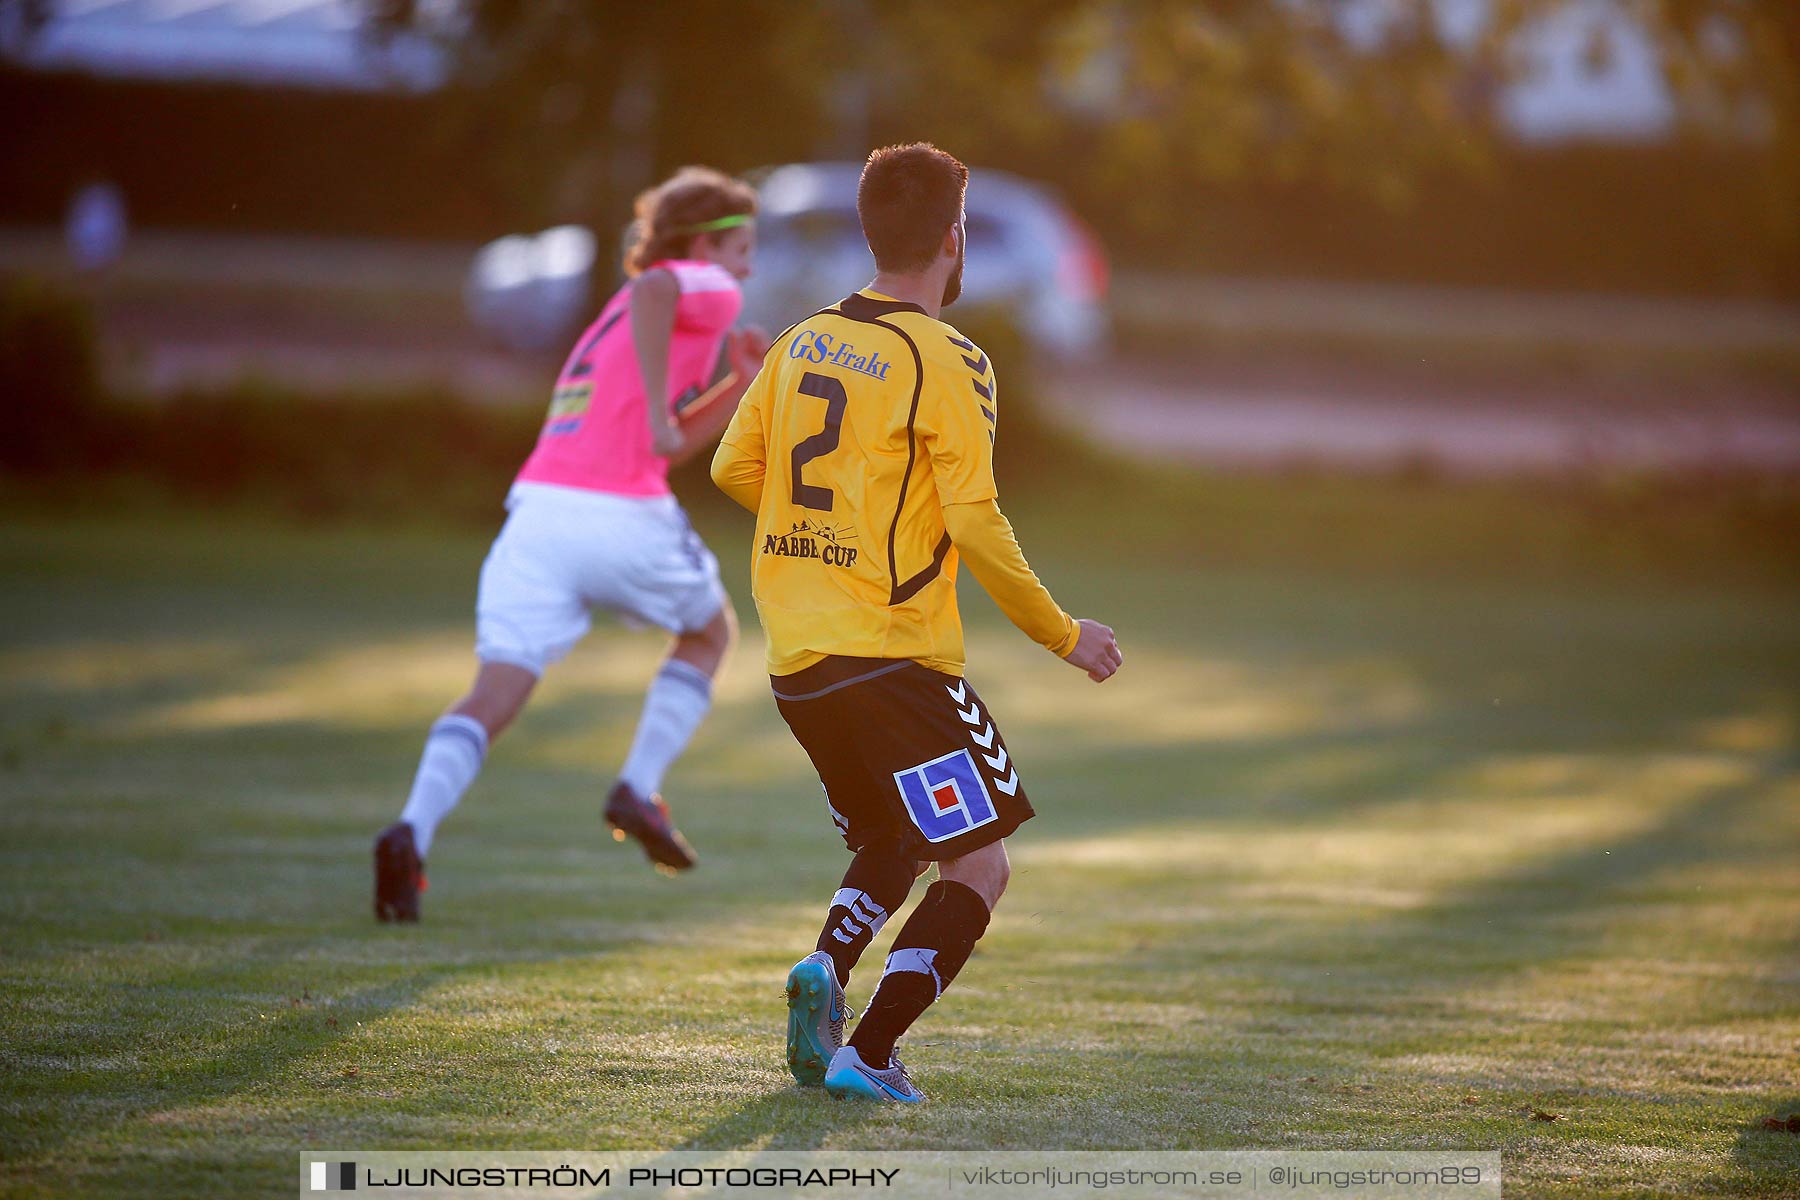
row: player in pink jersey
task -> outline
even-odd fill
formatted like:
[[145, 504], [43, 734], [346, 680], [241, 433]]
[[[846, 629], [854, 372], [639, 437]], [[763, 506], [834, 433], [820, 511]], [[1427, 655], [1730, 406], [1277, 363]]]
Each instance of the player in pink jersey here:
[[[729, 332], [742, 307], [739, 282], [750, 273], [756, 196], [748, 186], [708, 169], [689, 167], [639, 197], [626, 283], [582, 334], [559, 376], [546, 422], [507, 499], [509, 515], [482, 568], [477, 603], [477, 673], [472, 688], [432, 726], [405, 808], [375, 843], [375, 911], [379, 920], [417, 921], [424, 862], [437, 827], [478, 775], [489, 744], [517, 717], [544, 671], [587, 633], [595, 607], [668, 630], [674, 637], [668, 657], [650, 684], [636, 735], [603, 812], [618, 838], [635, 837], [660, 870], [686, 869], [695, 859], [659, 794], [662, 778], [710, 708], [712, 683], [735, 637], [735, 619], [714, 558], [691, 528], [667, 483], [668, 467], [710, 446], [724, 429], [769, 345], [762, 331]], [[730, 374], [708, 389], [722, 351], [729, 354]]]

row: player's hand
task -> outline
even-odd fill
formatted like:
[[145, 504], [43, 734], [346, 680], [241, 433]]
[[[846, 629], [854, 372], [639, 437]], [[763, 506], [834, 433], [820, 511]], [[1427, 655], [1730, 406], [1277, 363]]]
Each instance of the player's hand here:
[[673, 420], [664, 424], [653, 426], [651, 433], [653, 454], [663, 458], [673, 458], [682, 450], [685, 440], [681, 427]]
[[1076, 646], [1066, 657], [1067, 662], [1085, 671], [1094, 682], [1103, 682], [1117, 671], [1123, 660], [1113, 629], [1099, 622], [1089, 619], [1079, 619], [1077, 623], [1079, 634]]
[[756, 375], [771, 345], [771, 338], [760, 326], [750, 325], [728, 336], [727, 346], [730, 368], [745, 384]]

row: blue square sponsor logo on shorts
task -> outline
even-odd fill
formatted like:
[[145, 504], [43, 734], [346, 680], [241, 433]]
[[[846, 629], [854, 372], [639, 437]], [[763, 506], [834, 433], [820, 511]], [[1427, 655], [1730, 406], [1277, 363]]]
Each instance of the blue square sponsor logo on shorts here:
[[934, 760], [893, 774], [909, 816], [929, 843], [941, 842], [994, 821], [997, 813], [980, 774], [968, 750], [959, 749]]

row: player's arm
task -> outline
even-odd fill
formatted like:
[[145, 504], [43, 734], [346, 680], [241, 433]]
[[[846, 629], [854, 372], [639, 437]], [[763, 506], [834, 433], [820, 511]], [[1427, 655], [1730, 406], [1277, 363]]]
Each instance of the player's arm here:
[[766, 471], [766, 439], [763, 419], [776, 371], [766, 366], [751, 378], [735, 408], [712, 461], [711, 476], [722, 492], [753, 513], [759, 512]]
[[669, 353], [679, 296], [679, 286], [672, 272], [659, 268], [644, 272], [633, 280], [628, 304], [632, 338], [646, 399], [646, 414], [653, 452], [659, 456], [673, 458], [682, 448], [682, 433], [669, 407], [668, 374]]
[[982, 501], [942, 505], [947, 531], [972, 573], [1008, 619], [1031, 638], [1102, 683], [1123, 663], [1112, 628], [1091, 619], [1074, 619], [1058, 605], [1030, 567], [996, 498]]
[[946, 529], [968, 567], [1005, 616], [1027, 636], [1063, 658], [1076, 647], [1079, 632], [1073, 618], [1057, 604], [1026, 561], [1009, 521], [994, 498], [978, 501], [942, 505]]
[[955, 367], [930, 370], [924, 392], [929, 398], [923, 430], [948, 534], [975, 577], [1009, 619], [1028, 636], [1089, 674], [1097, 683], [1109, 677], [1123, 661], [1111, 629], [1093, 620], [1075, 620], [1059, 606], [1028, 564], [1011, 527], [999, 507], [993, 472], [995, 402], [993, 377], [965, 377]]
[[742, 331], [728, 335], [726, 347], [730, 369], [728, 374], [676, 414], [682, 440], [680, 445], [669, 458], [674, 465], [685, 462], [713, 443], [726, 429], [769, 347], [768, 335], [757, 326], [749, 326]]

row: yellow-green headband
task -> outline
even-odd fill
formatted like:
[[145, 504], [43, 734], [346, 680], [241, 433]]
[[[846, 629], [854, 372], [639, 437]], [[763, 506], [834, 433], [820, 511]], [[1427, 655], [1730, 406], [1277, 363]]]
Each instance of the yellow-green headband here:
[[739, 213], [692, 225], [679, 228], [673, 232], [679, 235], [686, 236], [720, 231], [749, 224], [754, 220], [754, 214]]

